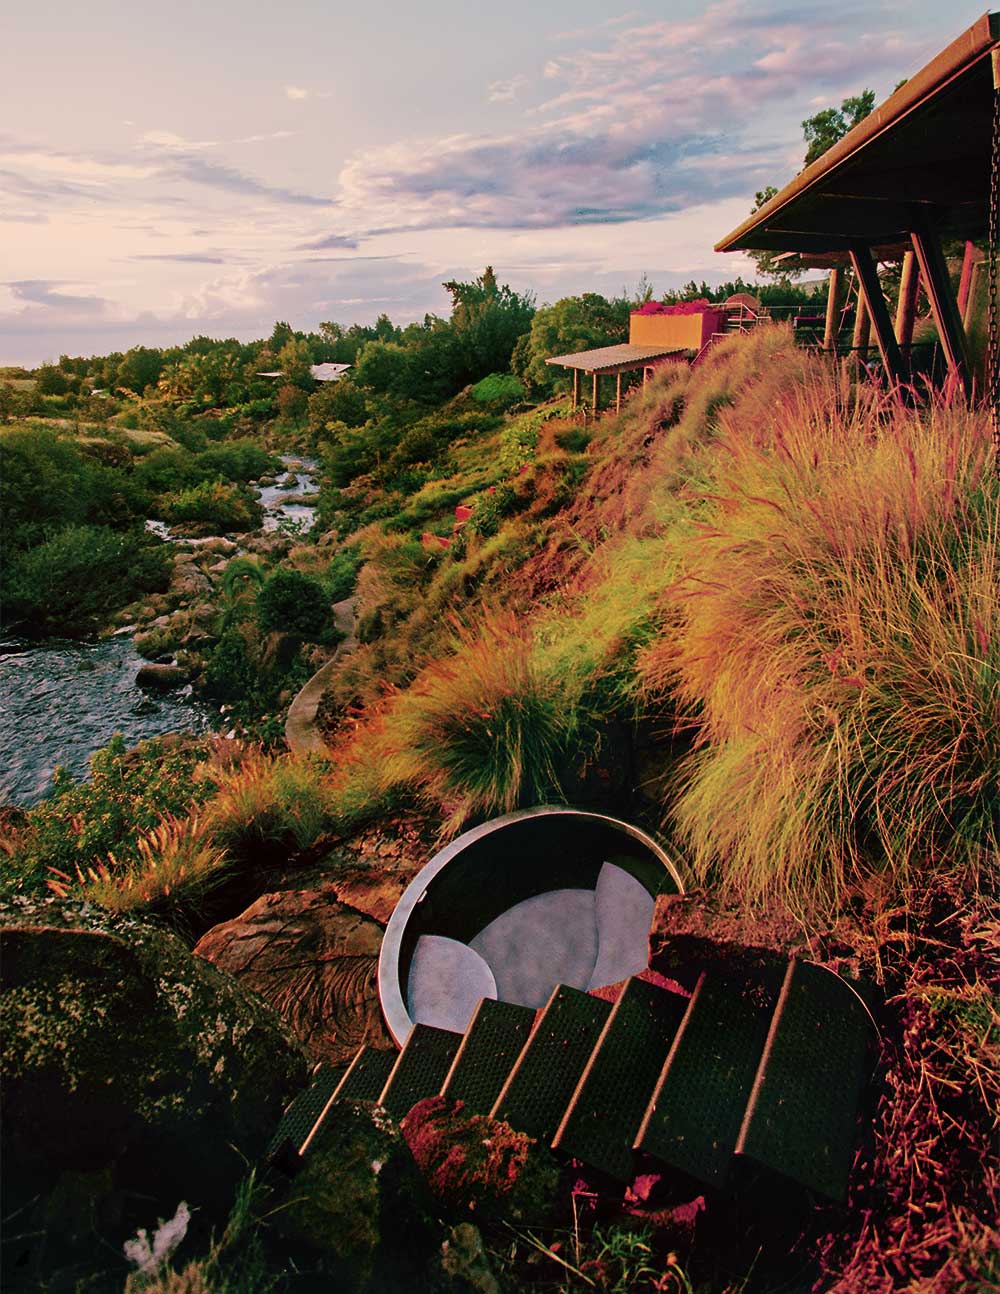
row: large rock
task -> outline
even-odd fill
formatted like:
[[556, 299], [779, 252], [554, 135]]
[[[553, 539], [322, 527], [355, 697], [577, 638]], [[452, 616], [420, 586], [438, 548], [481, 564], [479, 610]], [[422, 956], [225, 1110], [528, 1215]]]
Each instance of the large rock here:
[[336, 1064], [349, 1060], [363, 1042], [386, 1049], [393, 1045], [382, 1021], [377, 984], [377, 965], [383, 930], [376, 922], [337, 902], [330, 889], [279, 892], [263, 895], [241, 915], [208, 931], [195, 947], [195, 953], [218, 966], [258, 993], [280, 1014], [314, 1059]]
[[7, 1216], [24, 1209], [17, 1228], [26, 1238], [11, 1260], [29, 1269], [43, 1267], [59, 1251], [46, 1227], [61, 1227], [60, 1242], [67, 1242], [69, 1229], [52, 1216], [52, 1202], [66, 1196], [83, 1200], [76, 1212], [112, 1232], [172, 1215], [182, 1198], [209, 1217], [224, 1217], [237, 1184], [265, 1149], [285, 1103], [306, 1080], [306, 1060], [286, 1029], [260, 1000], [201, 959], [192, 957], [178, 937], [135, 921], [110, 919], [87, 905], [48, 902], [6, 904], [0, 911], [3, 995], [0, 1004], [2, 1035], [3, 1154]]
[[440, 1268], [442, 1232], [430, 1197], [401, 1133], [385, 1111], [367, 1104], [342, 1102], [332, 1108], [304, 1159], [304, 1166], [287, 1188], [287, 1201], [280, 1201], [272, 1212], [273, 1227], [288, 1242], [306, 1247], [319, 1256], [323, 1270], [332, 1280], [329, 1288], [341, 1294], [400, 1294], [429, 1289], [430, 1272]]
[[136, 684], [141, 687], [159, 690], [168, 690], [185, 685], [191, 678], [191, 672], [178, 664], [156, 663], [149, 663], [141, 666], [136, 675]]

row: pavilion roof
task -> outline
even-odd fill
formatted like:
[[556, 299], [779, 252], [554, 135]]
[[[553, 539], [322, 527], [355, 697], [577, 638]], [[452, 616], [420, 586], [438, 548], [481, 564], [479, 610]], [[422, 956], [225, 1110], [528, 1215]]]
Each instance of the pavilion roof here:
[[990, 149], [995, 96], [991, 56], [1000, 41], [1000, 14], [988, 12], [853, 129], [717, 245], [718, 252], [755, 249], [809, 253], [847, 252], [854, 246], [877, 247], [904, 242], [915, 228], [924, 227], [941, 236], [973, 239], [985, 233], [990, 193]]
[[545, 361], [549, 364], [599, 374], [626, 371], [672, 355], [684, 355], [686, 351], [677, 347], [647, 346], [628, 344], [621, 344], [552, 357]]

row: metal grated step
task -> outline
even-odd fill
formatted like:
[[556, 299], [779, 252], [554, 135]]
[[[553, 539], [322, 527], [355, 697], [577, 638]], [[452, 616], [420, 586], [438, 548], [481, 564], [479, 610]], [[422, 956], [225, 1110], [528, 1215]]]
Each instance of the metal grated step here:
[[429, 1096], [437, 1095], [463, 1038], [461, 1034], [418, 1023], [413, 1028], [403, 1049], [399, 1054], [378, 1098], [378, 1103], [398, 1119], [404, 1117], [417, 1102]]
[[304, 1089], [286, 1108], [267, 1150], [266, 1157], [270, 1160], [282, 1153], [300, 1154], [302, 1146], [343, 1078], [343, 1071], [322, 1063], [315, 1072], [310, 1086]]
[[441, 1094], [464, 1102], [467, 1113], [484, 1115], [489, 1113], [528, 1037], [536, 1015], [533, 1009], [484, 997], [476, 1010], [441, 1089]]
[[794, 961], [789, 964], [735, 1150], [836, 1201], [845, 1201], [857, 1137], [855, 1122], [869, 1068], [869, 1042], [875, 1034], [874, 1022], [863, 1002], [842, 979], [820, 966]]
[[547, 1142], [558, 1127], [575, 1086], [611, 1010], [610, 1003], [561, 984], [556, 988], [538, 1019], [491, 1111], [492, 1116], [507, 1121], [513, 1128]]
[[399, 1054], [394, 1050], [377, 1049], [367, 1046], [362, 1046], [348, 1068], [335, 1094], [336, 1099], [376, 1101]]
[[555, 1148], [611, 1175], [621, 1181], [631, 1181], [634, 1167], [633, 1144], [672, 1042], [689, 1003], [687, 998], [631, 977], [618, 998], [582, 1074], [552, 1144]]
[[730, 979], [703, 971], [685, 1013], [635, 1141], [635, 1147], [658, 1158], [709, 1185], [721, 1186], [725, 1181], [767, 1035], [780, 984], [769, 976], [763, 981]]

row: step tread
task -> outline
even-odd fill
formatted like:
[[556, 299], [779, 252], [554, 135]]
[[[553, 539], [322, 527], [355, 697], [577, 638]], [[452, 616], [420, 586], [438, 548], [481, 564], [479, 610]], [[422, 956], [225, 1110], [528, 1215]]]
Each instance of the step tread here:
[[316, 1069], [309, 1086], [297, 1095], [284, 1112], [266, 1152], [268, 1158], [275, 1156], [288, 1143], [297, 1154], [343, 1078], [343, 1071], [325, 1064]]
[[536, 1016], [535, 1009], [484, 997], [478, 1006], [442, 1085], [441, 1094], [463, 1102], [467, 1113], [485, 1115], [489, 1113], [526, 1041]]
[[363, 1100], [376, 1101], [396, 1061], [398, 1054], [395, 1050], [386, 1050], [363, 1046], [356, 1055], [335, 1093], [337, 1100]]
[[417, 1022], [413, 1028], [378, 1096], [378, 1103], [398, 1119], [402, 1119], [418, 1101], [430, 1096], [437, 1095], [462, 1039], [461, 1034]]
[[737, 1152], [769, 1167], [837, 1202], [845, 1199], [857, 1141], [857, 1115], [870, 1066], [869, 1044], [876, 1030], [865, 1005], [845, 982], [824, 967], [793, 961], [786, 978], [737, 1143]]
[[557, 985], [537, 1020], [528, 1039], [491, 1111], [492, 1116], [506, 1121], [514, 1128], [547, 1142], [558, 1127], [575, 1086], [611, 1010], [608, 1002], [564, 985]]
[[685, 1013], [636, 1138], [635, 1147], [712, 1186], [722, 1186], [726, 1179], [765, 1043], [785, 967], [757, 978], [728, 978], [717, 972], [703, 972]]
[[625, 1182], [634, 1176], [634, 1142], [672, 1042], [690, 999], [632, 977], [626, 984], [612, 1010], [576, 1088], [552, 1143], [553, 1147]]

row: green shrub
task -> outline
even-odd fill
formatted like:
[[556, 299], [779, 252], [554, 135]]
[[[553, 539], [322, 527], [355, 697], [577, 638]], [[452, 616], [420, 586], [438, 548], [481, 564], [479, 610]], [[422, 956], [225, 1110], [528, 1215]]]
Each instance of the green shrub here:
[[219, 533], [248, 531], [260, 525], [264, 513], [258, 501], [244, 488], [228, 483], [204, 481], [198, 485], [167, 496], [161, 501], [160, 512], [164, 519], [172, 523], [197, 523], [203, 527]]
[[525, 389], [517, 377], [510, 373], [495, 373], [489, 375], [472, 387], [471, 394], [474, 399], [485, 404], [499, 404], [505, 406], [517, 403], [525, 399]]
[[213, 446], [198, 456], [198, 467], [207, 476], [214, 476], [236, 483], [246, 483], [267, 474], [279, 471], [281, 464], [277, 457], [252, 440], [242, 439]]
[[341, 548], [331, 560], [327, 568], [326, 579], [328, 596], [331, 602], [340, 602], [352, 594], [356, 585], [358, 572], [363, 561], [359, 545], [351, 544]]
[[168, 548], [140, 531], [120, 533], [101, 526], [69, 526], [32, 548], [12, 553], [3, 566], [2, 581], [5, 619], [35, 631], [59, 632], [72, 635], [88, 633], [109, 614], [146, 593], [165, 590], [169, 581], [170, 560]]
[[314, 639], [321, 635], [331, 624], [330, 599], [322, 583], [314, 578], [289, 567], [279, 567], [266, 580], [261, 588], [257, 602], [257, 615], [260, 626], [266, 632], [291, 633]]
[[51, 796], [28, 812], [28, 828], [19, 838], [15, 855], [3, 864], [2, 887], [6, 892], [43, 892], [53, 868], [75, 878], [77, 868], [94, 867], [113, 851], [122, 864], [139, 861], [137, 842], [140, 834], [154, 829], [165, 814], [182, 815], [205, 799], [211, 788], [193, 776], [194, 767], [206, 756], [204, 747], [164, 750], [157, 741], [142, 744], [136, 752], [126, 752], [124, 741], [119, 735], [91, 757], [91, 779], [76, 784], [64, 769], [57, 769]]

